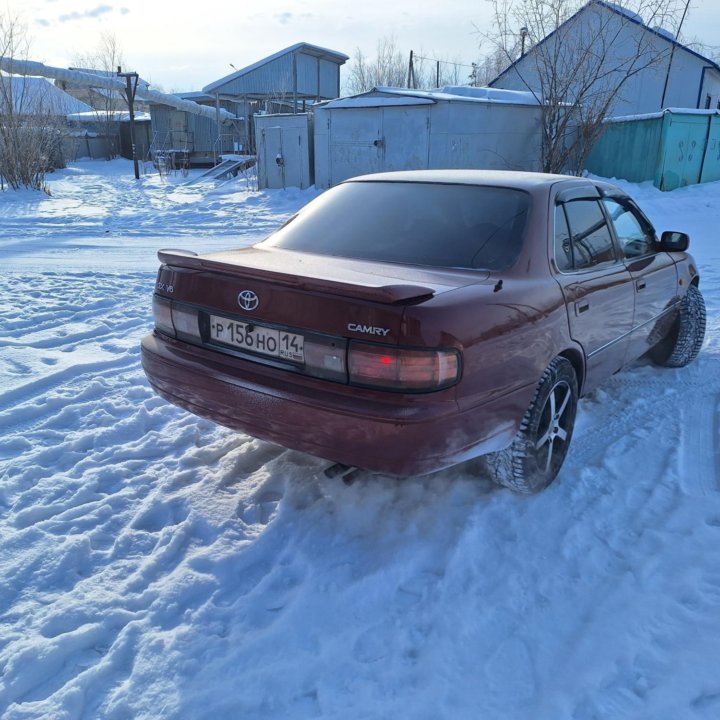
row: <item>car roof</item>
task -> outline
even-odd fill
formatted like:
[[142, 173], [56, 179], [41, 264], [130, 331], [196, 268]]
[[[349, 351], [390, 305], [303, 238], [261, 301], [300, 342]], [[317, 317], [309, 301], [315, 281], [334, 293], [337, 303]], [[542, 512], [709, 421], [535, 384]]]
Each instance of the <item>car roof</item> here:
[[554, 184], [561, 181], [583, 181], [582, 178], [564, 175], [533, 172], [498, 170], [452, 169], [436, 169], [432, 170], [416, 170], [387, 172], [364, 175], [348, 179], [344, 182], [402, 182], [468, 184], [473, 185], [501, 185], [510, 187], [527, 188]]
[[360, 182], [397, 182], [459, 184], [515, 188], [525, 190], [547, 190], [554, 185], [559, 185], [564, 189], [576, 188], [579, 192], [584, 188], [593, 187], [599, 196], [627, 197], [627, 193], [619, 187], [605, 181], [569, 175], [522, 171], [462, 169], [434, 169], [432, 170], [414, 170], [377, 173], [364, 175], [348, 179], [343, 183]]

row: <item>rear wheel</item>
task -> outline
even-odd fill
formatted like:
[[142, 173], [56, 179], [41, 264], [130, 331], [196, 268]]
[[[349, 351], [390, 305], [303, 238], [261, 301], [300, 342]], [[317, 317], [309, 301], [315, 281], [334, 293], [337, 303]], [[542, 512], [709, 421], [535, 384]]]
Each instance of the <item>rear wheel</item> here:
[[698, 287], [691, 285], [679, 305], [677, 316], [667, 336], [649, 351], [650, 359], [656, 364], [667, 367], [684, 367], [697, 357], [704, 339], [706, 322], [706, 310], [703, 297]]
[[565, 357], [556, 357], [546, 369], [539, 383], [534, 397], [523, 419], [519, 430], [512, 444], [507, 449], [485, 456], [484, 462], [494, 481], [516, 492], [527, 494], [536, 493], [548, 486], [556, 477], [567, 453], [573, 430], [577, 408], [578, 388], [575, 370]]

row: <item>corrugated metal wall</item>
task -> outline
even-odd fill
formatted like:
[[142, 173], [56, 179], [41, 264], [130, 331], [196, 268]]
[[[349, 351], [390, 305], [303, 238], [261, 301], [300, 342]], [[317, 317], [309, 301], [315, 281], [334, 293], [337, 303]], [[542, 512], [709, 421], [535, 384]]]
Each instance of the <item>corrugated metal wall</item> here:
[[[282, 98], [291, 99], [296, 88], [299, 97], [317, 99], [333, 99], [339, 94], [339, 64], [299, 50], [287, 53], [258, 67], [247, 73], [213, 89], [223, 95], [241, 98], [246, 95], [267, 97], [269, 100]], [[297, 75], [297, 89], [294, 83], [295, 71]]]
[[705, 116], [666, 113], [663, 119], [663, 132], [659, 162], [653, 183], [662, 190], [669, 190], [700, 182], [702, 171], [710, 118]]
[[662, 134], [662, 116], [628, 122], [616, 122], [608, 123], [600, 141], [594, 145], [586, 162], [586, 168], [591, 172], [604, 177], [616, 177], [632, 182], [640, 182], [653, 179], [657, 168]]
[[[191, 152], [202, 154], [211, 154], [215, 152], [236, 152], [235, 142], [241, 142], [247, 144], [248, 138], [243, 136], [246, 122], [238, 122], [237, 127], [231, 132], [224, 127], [221, 131], [220, 143], [218, 140], [218, 124], [209, 117], [182, 112], [161, 104], [152, 104], [151, 109], [151, 115], [152, 137], [162, 143], [169, 132], [174, 134], [176, 141], [179, 134], [183, 134], [184, 142], [179, 144], [187, 147]], [[221, 107], [232, 113], [237, 113], [240, 108], [236, 102], [220, 101]]]
[[720, 116], [716, 115], [711, 118], [702, 174], [700, 182], [710, 182], [720, 180]]
[[372, 107], [320, 107], [315, 109], [315, 183], [318, 188], [330, 187], [351, 176], [386, 170], [439, 168], [462, 168], [540, 170], [541, 107], [515, 104], [468, 102], [451, 102], [442, 100], [409, 105], [391, 105], [379, 103]]
[[700, 112], [696, 111], [688, 112], [665, 111], [662, 115], [639, 117], [609, 123], [603, 135], [592, 149], [586, 162], [586, 169], [593, 173], [607, 177], [614, 177], [634, 182], [652, 180], [655, 186], [662, 190], [671, 190], [688, 185], [720, 179], [720, 114], [716, 111]]
[[269, 62], [242, 76], [229, 81], [219, 89], [221, 94], [240, 97], [244, 95], [259, 94], [270, 96], [292, 93], [293, 89], [293, 55], [289, 53]]

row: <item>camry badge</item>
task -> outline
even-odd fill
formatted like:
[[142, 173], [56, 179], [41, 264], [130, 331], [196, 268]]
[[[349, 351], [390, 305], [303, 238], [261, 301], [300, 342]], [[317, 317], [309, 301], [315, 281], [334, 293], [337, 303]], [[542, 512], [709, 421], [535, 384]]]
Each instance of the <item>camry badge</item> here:
[[237, 300], [239, 305], [243, 310], [250, 311], [255, 310], [259, 304], [259, 299], [255, 292], [247, 290], [239, 292]]

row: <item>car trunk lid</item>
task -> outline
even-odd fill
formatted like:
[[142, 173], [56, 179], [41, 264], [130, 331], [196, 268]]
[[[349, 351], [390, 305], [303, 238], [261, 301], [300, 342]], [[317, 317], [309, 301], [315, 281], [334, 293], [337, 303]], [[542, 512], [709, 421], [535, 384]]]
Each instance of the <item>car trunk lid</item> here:
[[[372, 338], [390, 343], [399, 343], [404, 306], [418, 304], [462, 286], [485, 279], [488, 274], [479, 272], [470, 277], [462, 273], [322, 256], [277, 249], [247, 248], [203, 255], [165, 249], [157, 254], [163, 264], [158, 277], [157, 293], [178, 302], [188, 303], [231, 318], [239, 317], [343, 337]], [[243, 301], [242, 293], [254, 300], [250, 303]]]

